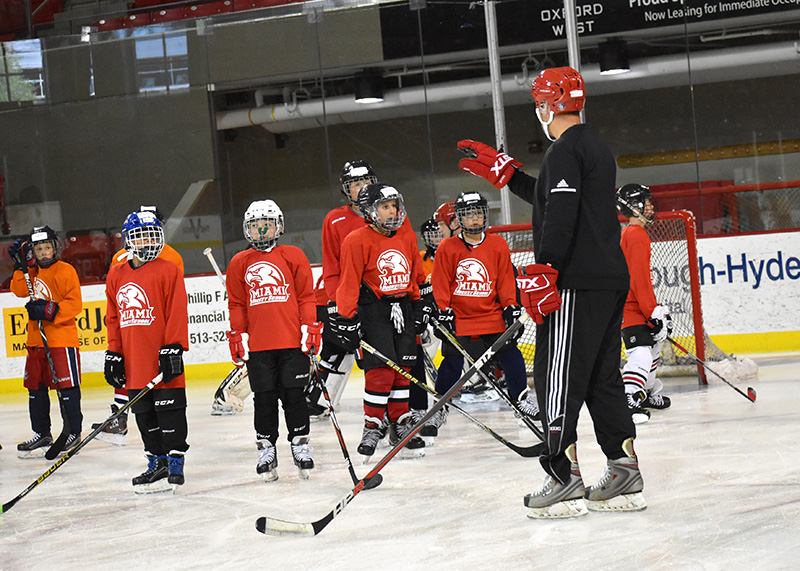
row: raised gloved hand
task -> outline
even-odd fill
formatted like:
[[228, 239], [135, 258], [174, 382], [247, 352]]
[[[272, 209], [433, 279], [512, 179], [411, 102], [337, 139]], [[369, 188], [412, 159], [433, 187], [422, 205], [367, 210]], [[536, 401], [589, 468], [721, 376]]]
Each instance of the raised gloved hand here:
[[540, 264], [533, 264], [519, 268], [519, 275], [516, 279], [522, 304], [537, 324], [543, 324], [543, 317], [559, 309], [562, 304], [562, 299], [559, 294], [557, 288], [558, 271], [548, 265]]
[[59, 310], [59, 306], [57, 302], [50, 300], [30, 300], [25, 306], [27, 310], [29, 320], [34, 321], [40, 321], [45, 320], [53, 322]]
[[126, 378], [123, 355], [119, 353], [107, 350], [105, 353], [104, 368], [104, 376], [107, 383], [116, 389], [120, 389], [124, 388], [126, 382]]
[[249, 358], [249, 347], [248, 343], [249, 337], [249, 333], [240, 333], [236, 331], [229, 331], [225, 333], [229, 341], [229, 347], [232, 361], [236, 367], [241, 368]]
[[[503, 309], [502, 315], [507, 329], [515, 322], [519, 319], [523, 312], [522, 306], [514, 305], [510, 305]], [[510, 339], [515, 340], [519, 338], [524, 331], [524, 325], [517, 328]]]
[[182, 356], [184, 349], [179, 343], [163, 345], [159, 351], [159, 369], [163, 376], [162, 381], [165, 385], [175, 378], [183, 374], [184, 370], [184, 366]]
[[314, 322], [308, 325], [304, 324], [301, 325], [301, 332], [302, 336], [301, 341], [301, 349], [305, 354], [309, 354], [313, 350], [315, 354], [319, 354], [322, 344], [322, 338], [323, 324], [320, 322]]
[[32, 246], [28, 242], [23, 239], [17, 239], [8, 249], [9, 257], [14, 261], [14, 269], [23, 271], [27, 268], [36, 266], [36, 261], [34, 252]]
[[458, 149], [468, 155], [468, 158], [461, 159], [458, 164], [459, 168], [476, 176], [482, 177], [499, 189], [507, 185], [514, 173], [515, 167], [521, 169], [524, 165], [503, 152], [499, 152], [493, 148], [483, 143], [467, 139], [459, 141], [457, 145]]
[[354, 351], [359, 348], [362, 335], [360, 319], [357, 313], [351, 319], [338, 314], [332, 319], [333, 327], [333, 331], [343, 348], [348, 351]]
[[654, 309], [649, 319], [652, 337], [655, 342], [660, 342], [665, 340], [669, 334], [671, 335], [673, 328], [672, 318], [667, 307], [662, 305], [657, 305]]

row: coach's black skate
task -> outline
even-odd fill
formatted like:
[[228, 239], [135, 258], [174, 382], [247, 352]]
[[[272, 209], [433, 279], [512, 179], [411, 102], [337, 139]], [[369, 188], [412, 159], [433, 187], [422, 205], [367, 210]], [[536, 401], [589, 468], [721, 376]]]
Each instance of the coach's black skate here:
[[158, 493], [172, 490], [167, 479], [169, 474], [166, 454], [157, 456], [147, 453], [146, 457], [148, 461], [148, 467], [146, 471], [132, 479], [132, 483], [134, 488], [134, 492], [138, 494]]
[[[394, 447], [405, 438], [411, 432], [413, 425], [410, 413], [405, 413], [397, 421], [390, 430], [390, 444]], [[417, 458], [425, 455], [425, 442], [420, 436], [414, 435], [405, 445], [399, 454], [399, 458]]]
[[258, 454], [258, 461], [256, 469], [257, 473], [261, 475], [263, 480], [267, 482], [273, 481], [278, 479], [278, 474], [276, 470], [278, 464], [276, 448], [274, 444], [266, 439], [256, 441]]
[[671, 399], [667, 396], [659, 394], [649, 394], [641, 405], [644, 408], [661, 409], [665, 409], [671, 407]]
[[299, 476], [303, 479], [309, 479], [309, 471], [315, 467], [313, 459], [310, 454], [311, 448], [309, 441], [309, 437], [305, 435], [293, 437], [291, 444], [291, 450], [294, 462], [299, 471]]
[[[97, 435], [97, 439], [109, 443], [120, 446], [126, 446], [126, 436], [128, 431], [127, 422], [128, 417], [127, 413], [123, 413], [115, 418]], [[119, 406], [113, 402], [110, 406], [112, 415], [117, 414], [119, 410]], [[91, 430], [96, 430], [102, 423], [94, 423]]]
[[184, 470], [184, 462], [185, 460], [183, 452], [172, 450], [168, 456], [168, 483], [175, 486], [183, 485], [185, 483]]
[[48, 448], [52, 445], [53, 441], [50, 434], [44, 435], [46, 434], [35, 433], [31, 438], [17, 445], [17, 453], [19, 458], [43, 458]]
[[646, 423], [651, 417], [650, 411], [642, 407], [642, 403], [647, 399], [646, 394], [644, 390], [638, 390], [632, 393], [626, 393], [627, 402], [634, 424], [639, 424]]
[[381, 423], [377, 422], [377, 419], [371, 418], [366, 418], [364, 428], [362, 434], [362, 438], [357, 450], [359, 454], [368, 457], [372, 456], [375, 452], [378, 443], [385, 433], [381, 429]]
[[621, 446], [625, 456], [619, 459], [609, 460], [600, 479], [597, 483], [586, 490], [585, 498], [587, 509], [594, 511], [637, 511], [645, 509], [647, 505], [643, 495], [643, 479], [639, 470], [638, 461], [633, 449], [633, 438], [627, 438]]
[[524, 504], [528, 509], [527, 516], [534, 519], [558, 519], [585, 516], [588, 512], [584, 499], [585, 489], [577, 460], [576, 447], [573, 443], [566, 449], [565, 454], [570, 462], [570, 473], [568, 481], [563, 485], [548, 474], [539, 489], [524, 497]]

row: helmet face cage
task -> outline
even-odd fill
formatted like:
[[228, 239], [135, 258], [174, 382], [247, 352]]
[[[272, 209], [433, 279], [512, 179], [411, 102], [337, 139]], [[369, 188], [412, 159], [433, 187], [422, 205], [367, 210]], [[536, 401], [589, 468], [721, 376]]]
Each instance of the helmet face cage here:
[[[455, 212], [459, 225], [464, 233], [475, 234], [484, 232], [488, 225], [488, 203], [484, 197], [475, 191], [470, 193], [462, 193], [455, 202]], [[466, 219], [475, 216], [483, 216], [483, 220], [482, 224], [477, 226], [467, 223]]]
[[[261, 251], [267, 251], [276, 245], [278, 238], [284, 233], [284, 221], [282, 211], [273, 200], [255, 201], [250, 205], [245, 213], [243, 223], [243, 233], [249, 244], [255, 249]], [[273, 230], [272, 236], [268, 236], [269, 230]]]
[[350, 203], [357, 207], [358, 203], [358, 194], [354, 200], [351, 193], [351, 184], [357, 182], [363, 181], [367, 184], [374, 184], [378, 182], [377, 176], [370, 165], [364, 161], [360, 160], [356, 160], [345, 163], [340, 178], [341, 186], [341, 190]]
[[45, 260], [39, 260], [38, 256], [36, 256], [37, 263], [40, 267], [45, 268], [50, 266], [58, 260], [59, 248], [59, 242], [57, 234], [48, 225], [38, 227], [34, 227], [31, 232], [29, 237], [29, 241], [34, 250], [37, 244], [50, 243], [53, 249], [53, 254], [52, 258]]
[[[627, 218], [636, 217], [646, 224], [652, 223], [655, 219], [658, 212], [656, 202], [648, 186], [637, 184], [628, 184], [620, 188], [617, 192], [617, 205], [621, 214]], [[651, 207], [651, 211], [647, 213], [647, 208], [648, 202]]]
[[423, 244], [429, 249], [435, 251], [444, 238], [444, 236], [439, 229], [438, 223], [432, 219], [428, 219], [420, 228]]
[[125, 248], [141, 261], [145, 263], [155, 260], [160, 254], [164, 245], [164, 233], [160, 222], [153, 212], [139, 211], [129, 215], [122, 227]]
[[[402, 195], [393, 187], [383, 184], [369, 184], [360, 190], [358, 198], [358, 207], [366, 221], [384, 230], [391, 231], [395, 231], [401, 227], [406, 218], [406, 212]], [[378, 208], [380, 205], [390, 201], [395, 201], [396, 207], [396, 212], [395, 216], [382, 220]]]

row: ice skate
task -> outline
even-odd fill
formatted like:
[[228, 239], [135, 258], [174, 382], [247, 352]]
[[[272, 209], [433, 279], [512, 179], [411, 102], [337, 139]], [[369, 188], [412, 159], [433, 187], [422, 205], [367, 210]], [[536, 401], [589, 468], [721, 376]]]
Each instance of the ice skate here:
[[[390, 432], [390, 444], [394, 447], [405, 438], [411, 431], [414, 426], [412, 422], [410, 413], [404, 413], [394, 425], [394, 431]], [[406, 444], [402, 449], [398, 455], [401, 458], [409, 459], [421, 457], [425, 455], [425, 443], [421, 437], [414, 435]]]
[[237, 410], [233, 406], [214, 400], [212, 403], [211, 416], [232, 416], [238, 414]]
[[[435, 441], [436, 431], [431, 424], [433, 417], [426, 422], [426, 423], [421, 429], [418, 434], [425, 443], [426, 447], [433, 446]], [[414, 409], [410, 409], [411, 419], [412, 426], [416, 426], [427, 412], [427, 410]]]
[[596, 511], [637, 511], [645, 509], [647, 505], [642, 493], [643, 489], [643, 479], [639, 470], [638, 461], [633, 449], [633, 439], [629, 438], [623, 442], [622, 446], [625, 456], [619, 459], [609, 460], [599, 481], [588, 489], [585, 494], [586, 505], [589, 510]]
[[381, 423], [375, 418], [366, 416], [364, 428], [362, 434], [362, 438], [357, 450], [364, 458], [365, 464], [375, 452], [378, 443], [383, 436], [381, 428]]
[[184, 462], [185, 460], [183, 452], [172, 450], [167, 458], [168, 462], [168, 482], [174, 489], [178, 486], [185, 484], [184, 469]]
[[656, 409], [665, 409], [671, 407], [671, 399], [667, 396], [659, 394], [649, 394], [641, 405], [645, 409], [649, 408]]
[[642, 407], [642, 404], [647, 397], [645, 391], [641, 390], [638, 390], [632, 393], [626, 393], [627, 402], [634, 424], [642, 424], [647, 422], [650, 418], [650, 411]]
[[17, 445], [17, 453], [19, 458], [27, 459], [32, 458], [43, 458], [48, 448], [52, 445], [53, 441], [51, 435], [47, 434], [47, 435], [36, 433], [31, 438]]
[[495, 401], [500, 398], [496, 392], [485, 380], [481, 379], [470, 385], [463, 387], [459, 393], [459, 401], [465, 404], [475, 404]]
[[167, 479], [169, 473], [168, 468], [167, 457], [163, 455], [158, 456], [150, 454], [146, 454], [148, 461], [148, 466], [146, 471], [132, 479], [135, 494], [163, 493], [161, 492], [173, 491]]
[[305, 479], [309, 479], [309, 471], [315, 467], [313, 459], [310, 454], [311, 448], [308, 435], [302, 435], [293, 437], [291, 444], [291, 450], [294, 462], [298, 469], [300, 478]]
[[278, 463], [275, 445], [268, 440], [259, 440], [256, 442], [258, 453], [258, 461], [256, 469], [257, 473], [261, 475], [262, 479], [266, 482], [274, 481], [278, 479], [278, 474], [276, 470]]
[[81, 442], [81, 433], [76, 434], [70, 434], [65, 442], [64, 446], [58, 454], [60, 457], [71, 451]]
[[577, 460], [575, 444], [571, 444], [564, 453], [570, 461], [570, 471], [569, 480], [563, 485], [548, 474], [538, 490], [524, 497], [524, 503], [528, 510], [527, 516], [534, 519], [556, 519], [577, 517], [586, 515], [588, 511], [584, 500], [585, 488]]
[[[439, 428], [446, 424], [448, 413], [449, 415], [449, 407], [446, 405], [436, 412], [434, 414], [422, 428], [419, 433], [427, 445], [433, 445], [434, 440], [438, 435]], [[428, 439], [430, 439], [430, 444], [428, 443]]]
[[[540, 421], [540, 411], [537, 399], [535, 393], [528, 388], [526, 388], [519, 394], [517, 405], [522, 413], [531, 420], [536, 422]], [[518, 413], [514, 413], [517, 417], [517, 421], [520, 426], [527, 426]]]
[[[99, 440], [119, 446], [126, 446], [126, 436], [128, 431], [127, 424], [128, 413], [123, 413], [110, 422], [96, 437]], [[116, 414], [119, 410], [119, 406], [113, 402], [110, 406], [112, 415]], [[91, 430], [96, 430], [102, 423], [94, 423]]]

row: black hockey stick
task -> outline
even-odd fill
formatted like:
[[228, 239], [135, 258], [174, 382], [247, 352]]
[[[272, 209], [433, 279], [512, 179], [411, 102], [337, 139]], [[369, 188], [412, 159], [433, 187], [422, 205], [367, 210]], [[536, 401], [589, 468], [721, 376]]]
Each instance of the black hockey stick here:
[[[485, 431], [497, 440], [523, 457], [538, 457], [545, 448], [543, 441], [531, 447], [521, 447], [510, 442], [471, 415], [457, 404], [451, 401], [447, 404], [457, 410], [469, 420]], [[425, 383], [417, 379], [379, 351], [362, 340], [361, 347], [382, 361], [388, 366], [422, 388], [437, 400], [442, 397]]]
[[[60, 434], [47, 450], [44, 457], [48, 460], [53, 460], [62, 451], [71, 432], [71, 427], [65, 404], [58, 386], [59, 379], [56, 372], [49, 345], [44, 330], [43, 323], [39, 319], [38, 326], [44, 349], [51, 373], [52, 383], [56, 391], [63, 423], [62, 430]], [[22, 266], [25, 279], [31, 301], [35, 301], [35, 292], [30, 277], [27, 264], [25, 260], [19, 260]]]
[[476, 374], [478, 368], [486, 364], [524, 322], [529, 318], [526, 312], [515, 322], [496, 341], [456, 382], [428, 411], [420, 420], [418, 424], [414, 425], [406, 436], [399, 441], [374, 467], [365, 477], [360, 480], [348, 494], [341, 498], [334, 508], [321, 518], [313, 522], [304, 523], [300, 522], [291, 522], [268, 517], [259, 517], [256, 521], [256, 528], [259, 532], [271, 535], [299, 535], [314, 536], [321, 532], [364, 488], [366, 480], [370, 479], [377, 475], [386, 465], [416, 434], [421, 428], [437, 411], [441, 409], [466, 381]]
[[[492, 386], [501, 398], [514, 410], [525, 425], [532, 431], [543, 441], [545, 440], [542, 430], [536, 426], [535, 422], [521, 411], [517, 403], [510, 398], [495, 379], [482, 371], [479, 371], [479, 375]], [[468, 363], [473, 363], [472, 357], [469, 354], [451, 333], [435, 318], [431, 318], [431, 321], [435, 327], [445, 335], [450, 342], [462, 355]]]
[[435, 385], [435, 383], [438, 377], [438, 371], [427, 351], [422, 346], [422, 351], [424, 362], [425, 370], [428, 376]]
[[[358, 484], [359, 480], [356, 474], [341, 431], [327, 387], [321, 376], [318, 363], [315, 352], [312, 349], [309, 355], [314, 373], [314, 377], [329, 405], [330, 413], [330, 417], [345, 460], [346, 464], [354, 485]], [[372, 478], [364, 482], [364, 489], [371, 489], [377, 487], [382, 483], [383, 479], [382, 475], [378, 474]]]
[[707, 370], [712, 373], [743, 396], [753, 403], [756, 401], [757, 395], [755, 389], [751, 387], [747, 387], [747, 394], [724, 378], [708, 366], [704, 361], [700, 359], [674, 340], [673, 338], [668, 336], [667, 339], [677, 348], [686, 354]]
[[2, 505], [0, 509], [0, 514], [3, 514], [10, 510], [15, 504], [29, 493], [62, 465], [72, 457], [78, 454], [81, 449], [115, 419], [125, 413], [157, 384], [162, 380], [162, 375], [160, 372], [156, 377], [149, 382], [144, 389], [139, 392], [134, 399], [131, 400], [104, 421], [86, 437], [80, 441], [77, 445], [68, 451], [60, 458], [45, 472], [40, 477], [14, 498], [10, 501]]

